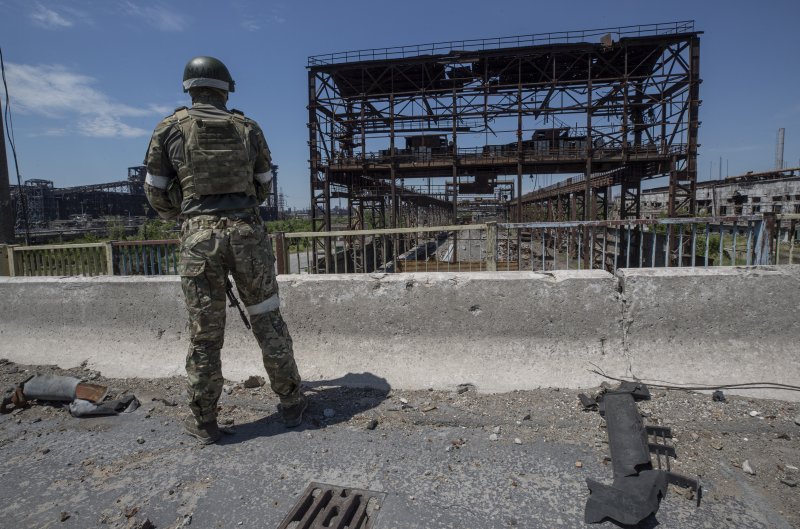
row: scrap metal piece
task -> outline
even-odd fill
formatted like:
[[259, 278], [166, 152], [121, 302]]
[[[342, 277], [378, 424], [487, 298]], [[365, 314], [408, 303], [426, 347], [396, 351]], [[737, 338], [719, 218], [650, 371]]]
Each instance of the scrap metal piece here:
[[82, 382], [76, 387], [75, 398], [88, 401], [95, 403], [98, 403], [104, 400], [108, 393], [108, 387], [96, 384]]
[[585, 411], [596, 410], [598, 405], [596, 400], [583, 393], [578, 395], [579, 400]]
[[652, 425], [644, 426], [648, 435], [660, 436], [664, 438], [672, 438], [672, 432], [670, 427]]
[[661, 498], [666, 494], [668, 482], [665, 473], [655, 470], [645, 470], [635, 476], [628, 476], [614, 479], [613, 486], [605, 485], [590, 478], [586, 480], [591, 494], [586, 504], [585, 519], [586, 523], [598, 523], [608, 518], [612, 519], [622, 524], [634, 525], [658, 510]]
[[75, 417], [83, 417], [109, 415], [116, 415], [120, 413], [129, 413], [138, 409], [140, 403], [134, 395], [127, 395], [118, 399], [112, 400], [97, 404], [87, 400], [80, 399], [76, 399], [70, 403], [69, 408], [70, 413]]
[[[624, 524], [634, 525], [659, 509], [661, 499], [666, 495], [668, 483], [690, 488], [696, 493], [698, 506], [701, 494], [699, 481], [671, 472], [669, 458], [676, 458], [675, 448], [667, 444], [667, 440], [672, 438], [671, 428], [660, 426], [644, 426], [635, 401], [651, 399], [648, 388], [642, 383], [624, 382], [617, 388], [606, 392], [601, 398], [599, 410], [606, 420], [614, 479], [612, 485], [605, 485], [587, 477], [587, 485], [590, 491], [585, 510], [585, 522], [598, 523], [608, 519]], [[650, 453], [656, 454], [658, 468], [654, 469]], [[662, 469], [662, 456], [666, 467]]]
[[75, 397], [76, 389], [81, 379], [65, 376], [36, 375], [24, 383], [23, 388], [24, 394], [26, 399], [31, 400], [36, 399], [50, 401], [72, 401]]
[[374, 529], [379, 510], [386, 495], [385, 493], [351, 488], [347, 488], [313, 482], [305, 490], [299, 500], [277, 528], [282, 529]]
[[77, 378], [68, 376], [40, 375], [35, 375], [21, 384], [22, 391], [26, 400], [61, 401], [68, 402], [78, 399], [98, 403], [103, 401], [108, 393], [108, 387], [100, 385], [84, 382]]
[[[5, 414], [9, 413], [18, 408], [22, 408], [28, 405], [28, 403], [23, 391], [23, 382], [6, 390], [3, 395], [2, 400], [0, 403], [0, 413]], [[30, 379], [30, 376], [26, 381]]]

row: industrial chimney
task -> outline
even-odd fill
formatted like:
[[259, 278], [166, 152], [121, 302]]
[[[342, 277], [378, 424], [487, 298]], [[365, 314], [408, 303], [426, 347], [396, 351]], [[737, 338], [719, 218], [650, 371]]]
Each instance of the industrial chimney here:
[[775, 170], [782, 170], [784, 167], [784, 142], [785, 128], [779, 128], [777, 135], [776, 149], [775, 164]]

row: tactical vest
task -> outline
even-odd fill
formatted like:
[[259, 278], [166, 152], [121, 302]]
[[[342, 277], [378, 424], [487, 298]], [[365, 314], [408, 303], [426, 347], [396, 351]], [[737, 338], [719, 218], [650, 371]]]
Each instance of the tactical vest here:
[[177, 170], [184, 198], [198, 198], [209, 195], [216, 195], [242, 192], [255, 197], [256, 192], [253, 180], [253, 162], [250, 158], [250, 128], [242, 114], [235, 111], [228, 115], [213, 119], [192, 117], [186, 108], [179, 108], [173, 115], [183, 136], [184, 146], [184, 164]]

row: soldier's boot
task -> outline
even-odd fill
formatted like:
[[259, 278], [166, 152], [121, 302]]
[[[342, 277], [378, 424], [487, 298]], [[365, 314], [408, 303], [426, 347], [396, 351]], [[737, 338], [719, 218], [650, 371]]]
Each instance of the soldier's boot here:
[[206, 445], [214, 443], [221, 437], [221, 432], [216, 422], [216, 421], [203, 424], [198, 424], [193, 415], [188, 415], [183, 423], [185, 433], [199, 440], [201, 444]]
[[306, 410], [308, 403], [307, 398], [300, 392], [299, 398], [294, 400], [291, 404], [281, 404], [281, 411], [284, 424], [286, 428], [292, 428], [300, 425], [302, 421], [304, 411]]

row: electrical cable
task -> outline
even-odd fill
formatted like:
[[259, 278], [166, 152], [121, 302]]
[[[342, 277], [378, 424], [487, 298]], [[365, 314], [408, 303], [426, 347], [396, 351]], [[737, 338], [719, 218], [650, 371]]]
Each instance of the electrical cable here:
[[18, 186], [18, 196], [23, 212], [25, 232], [25, 241], [26, 245], [30, 245], [30, 237], [29, 220], [27, 206], [27, 200], [25, 196], [21, 181], [16, 150], [14, 133], [13, 132], [13, 121], [11, 117], [10, 106], [10, 101], [5, 72], [2, 49], [0, 46], [0, 74], [2, 77], [5, 98], [4, 123], [6, 132], [14, 161]]
[[790, 391], [800, 391], [800, 386], [765, 381], [759, 382], [749, 382], [729, 384], [708, 385], [698, 384], [688, 384], [672, 383], [667, 381], [642, 379], [636, 378], [614, 377], [607, 374], [595, 364], [591, 364], [596, 368], [588, 371], [608, 379], [620, 382], [641, 382], [651, 387], [660, 389], [673, 390], [699, 391], [704, 390], [738, 389], [742, 390], [753, 389], [774, 389]]

